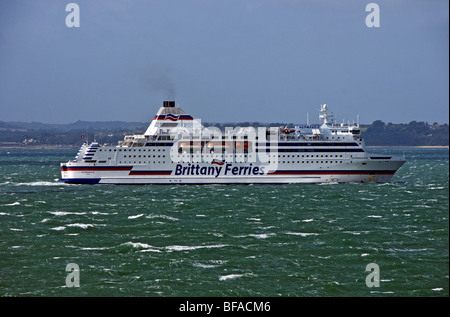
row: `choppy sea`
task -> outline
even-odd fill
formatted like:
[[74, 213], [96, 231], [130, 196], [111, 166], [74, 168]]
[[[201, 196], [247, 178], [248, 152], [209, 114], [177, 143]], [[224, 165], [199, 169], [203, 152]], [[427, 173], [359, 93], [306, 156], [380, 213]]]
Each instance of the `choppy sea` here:
[[[0, 149], [0, 296], [273, 296], [315, 297], [320, 296], [449, 296], [449, 149], [389, 149], [371, 150], [375, 153], [405, 155], [407, 162], [388, 184], [332, 184], [173, 186], [66, 185], [58, 181], [60, 177], [59, 163], [73, 158], [77, 150], [64, 149], [50, 150]], [[67, 270], [69, 264], [78, 266], [79, 271]], [[69, 287], [75, 280], [80, 287]]]

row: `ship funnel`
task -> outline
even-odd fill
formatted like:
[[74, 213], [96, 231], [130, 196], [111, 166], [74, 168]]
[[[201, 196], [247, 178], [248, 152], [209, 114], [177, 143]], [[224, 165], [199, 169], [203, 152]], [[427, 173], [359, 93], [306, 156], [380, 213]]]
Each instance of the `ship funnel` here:
[[175, 107], [175, 101], [163, 101], [163, 107], [167, 108], [170, 107]]

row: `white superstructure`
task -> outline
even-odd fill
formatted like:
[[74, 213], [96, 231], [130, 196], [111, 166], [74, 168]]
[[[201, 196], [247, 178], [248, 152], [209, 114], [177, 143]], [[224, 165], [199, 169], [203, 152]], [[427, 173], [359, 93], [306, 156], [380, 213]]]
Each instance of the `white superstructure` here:
[[389, 182], [394, 174], [405, 162], [404, 158], [369, 154], [365, 151], [358, 124], [338, 125], [333, 124], [326, 105], [322, 105], [320, 118], [324, 122], [320, 125], [308, 125], [292, 127], [254, 127], [232, 128], [221, 131], [213, 127], [206, 128], [201, 124], [201, 120], [194, 118], [175, 105], [175, 101], [165, 101], [143, 135], [128, 135], [117, 145], [101, 145], [95, 142], [83, 144], [74, 159], [66, 163], [61, 163], [62, 181], [69, 183], [110, 184], [224, 184], [241, 183], [245, 184], [262, 183], [313, 183], [336, 182]]

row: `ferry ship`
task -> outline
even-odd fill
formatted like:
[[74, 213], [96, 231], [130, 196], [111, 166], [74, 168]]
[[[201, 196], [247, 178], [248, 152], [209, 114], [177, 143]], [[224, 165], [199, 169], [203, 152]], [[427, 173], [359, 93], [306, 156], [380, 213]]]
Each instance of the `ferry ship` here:
[[366, 152], [359, 124], [335, 124], [332, 119], [334, 115], [328, 111], [327, 105], [321, 105], [320, 116], [322, 124], [287, 127], [242, 127], [226, 128], [222, 131], [214, 127], [204, 127], [199, 119], [193, 117], [175, 105], [175, 101], [164, 101], [162, 106], [143, 135], [128, 135], [116, 145], [100, 144], [96, 142], [84, 142], [73, 160], [61, 164], [61, 182], [77, 184], [277, 184], [300, 183], [343, 183], [390, 182], [394, 174], [405, 162], [405, 158], [386, 155], [370, 154]]

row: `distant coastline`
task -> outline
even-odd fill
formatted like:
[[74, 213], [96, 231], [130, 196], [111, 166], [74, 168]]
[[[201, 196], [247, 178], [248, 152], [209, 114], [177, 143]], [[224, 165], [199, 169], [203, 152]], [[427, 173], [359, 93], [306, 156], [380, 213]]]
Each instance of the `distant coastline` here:
[[[0, 148], [54, 149], [71, 148], [79, 148], [82, 143], [88, 141], [96, 141], [101, 144], [114, 144], [123, 139], [125, 135], [144, 133], [148, 124], [141, 122], [97, 122], [79, 121], [69, 124], [46, 124], [34, 122], [30, 123], [18, 122], [0, 122]], [[440, 124], [436, 122], [432, 124], [414, 121], [407, 124], [398, 124], [386, 123], [380, 120], [376, 120], [371, 124], [360, 124], [361, 134], [367, 147], [388, 147], [399, 148], [403, 147], [430, 148], [449, 148], [449, 127], [448, 123]], [[204, 122], [205, 127], [214, 127], [224, 131], [226, 127], [265, 126], [278, 127], [283, 126], [294, 127], [299, 124], [275, 122], [269, 124], [257, 122], [213, 123]]]
[[28, 149], [32, 150], [37, 149], [78, 149], [79, 147], [80, 146], [72, 145], [63, 146], [47, 145], [35, 145], [7, 146], [1, 146], [0, 144], [0, 150], [23, 149]]

